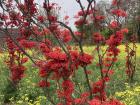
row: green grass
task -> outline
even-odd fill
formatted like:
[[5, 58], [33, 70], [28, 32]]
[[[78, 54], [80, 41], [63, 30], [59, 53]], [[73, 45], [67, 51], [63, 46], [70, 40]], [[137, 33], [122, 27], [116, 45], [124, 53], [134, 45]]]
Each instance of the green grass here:
[[[95, 46], [85, 46], [83, 47], [85, 52], [89, 53], [93, 53], [95, 51], [93, 51], [95, 48]], [[126, 54], [125, 53], [125, 46], [124, 45], [120, 45], [118, 48], [120, 49], [121, 53], [119, 55], [120, 60], [123, 56], [124, 58]], [[139, 59], [140, 55], [139, 53], [140, 51], [140, 44], [138, 44], [140, 43], [136, 44], [137, 48], [137, 56]], [[106, 49], [107, 46], [103, 46], [103, 49]]]
[[[23, 96], [26, 94], [29, 96], [27, 97], [34, 101], [39, 96], [44, 96], [42, 89], [39, 88], [36, 84], [40, 79], [38, 75], [38, 69], [34, 67], [33, 66], [31, 62], [29, 62], [25, 64], [28, 67], [25, 78], [22, 79], [19, 85], [17, 93], [15, 94], [16, 98], [16, 99], [13, 100], [19, 100]], [[126, 54], [125, 53], [125, 49], [124, 45], [122, 45], [118, 47], [121, 49], [121, 53], [120, 53], [118, 62], [114, 65], [115, 74], [112, 76], [111, 77], [111, 81], [108, 85], [108, 90], [106, 90], [109, 97], [110, 96], [114, 96], [115, 92], [117, 92], [122, 91], [126, 89], [125, 87], [126, 79], [127, 79], [125, 73], [125, 58]], [[7, 68], [5, 63], [2, 62], [6, 59], [6, 55], [8, 54], [0, 54], [0, 105], [4, 105], [1, 103], [3, 102], [5, 97], [4, 96], [6, 90], [10, 88], [8, 84], [9, 72], [8, 68]], [[84, 46], [84, 51], [93, 55], [94, 57], [94, 59], [93, 64], [92, 64], [87, 67], [89, 69], [87, 70], [92, 70], [92, 75], [89, 75], [90, 81], [92, 81], [91, 84], [99, 79], [100, 75], [99, 69], [96, 65], [97, 61], [96, 56], [96, 52], [94, 51], [95, 47], [96, 46]], [[84, 91], [84, 87], [86, 86], [86, 81], [82, 68], [78, 68], [80, 69], [76, 72], [77, 76], [75, 79], [80, 85], [81, 92], [82, 91]], [[137, 44], [137, 69], [136, 74], [134, 80], [134, 84], [137, 83], [137, 85], [140, 85], [140, 62], [140, 53], [139, 55], [140, 49], [140, 44]], [[54, 88], [52, 87], [51, 89], [53, 90]], [[32, 52], [29, 53], [32, 54]], [[133, 85], [133, 83], [130, 84]], [[79, 88], [78, 86], [77, 89]]]
[[[120, 91], [124, 89], [123, 87], [125, 87], [124, 84], [125, 86], [124, 82], [125, 84], [127, 77], [125, 73], [125, 62], [126, 56], [125, 47], [124, 45], [120, 45], [119, 48], [121, 52], [120, 53], [118, 57], [118, 61], [114, 66], [113, 70], [115, 70], [115, 74], [111, 77], [111, 81], [109, 85], [110, 85], [110, 90], [108, 91], [112, 91], [109, 93], [114, 94], [115, 92], [116, 91]], [[98, 80], [96, 79], [100, 76], [99, 69], [96, 65], [97, 60], [96, 51], [94, 51], [95, 47], [96, 46], [84, 46], [84, 50], [85, 52], [93, 54], [93, 55], [95, 59], [93, 63], [93, 64], [88, 67], [90, 69], [88, 70], [93, 70], [93, 75], [90, 77], [94, 80]], [[134, 82], [140, 83], [140, 75], [139, 77], [140, 73], [140, 44], [137, 44], [137, 52], [136, 50], [137, 58], [137, 65], [136, 72], [134, 80]], [[104, 49], [106, 49], [106, 46], [101, 47]]]

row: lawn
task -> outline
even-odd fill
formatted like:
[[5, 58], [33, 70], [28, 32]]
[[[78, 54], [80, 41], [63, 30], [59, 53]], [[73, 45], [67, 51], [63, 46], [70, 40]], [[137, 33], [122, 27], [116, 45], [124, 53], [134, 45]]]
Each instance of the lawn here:
[[[44, 105], [44, 103], [46, 100], [44, 93], [43, 95], [43, 90], [41, 89], [36, 85], [37, 83], [40, 79], [38, 75], [38, 69], [33, 66], [31, 62], [26, 63], [26, 64], [28, 68], [25, 74], [26, 74], [24, 78], [21, 81], [16, 91], [9, 83], [9, 71], [4, 62], [7, 57], [6, 58], [6, 54], [0, 54], [0, 105], [3, 105], [4, 100], [5, 102], [9, 100], [7, 99], [10, 99], [12, 105]], [[139, 98], [140, 96], [140, 64], [140, 53], [139, 55], [140, 49], [140, 44], [137, 44], [137, 65], [135, 77], [133, 82], [131, 83], [127, 82], [127, 80], [125, 72], [125, 49], [124, 45], [119, 46], [120, 50], [121, 48], [121, 53], [120, 53], [118, 62], [114, 65], [115, 74], [111, 77], [112, 78], [110, 83], [106, 85], [108, 86], [107, 95], [110, 97], [114, 97], [118, 98], [128, 105], [140, 105], [138, 100], [140, 100]], [[94, 81], [98, 80], [100, 76], [99, 69], [96, 65], [96, 53], [92, 50], [96, 47], [94, 46], [84, 46], [84, 51], [90, 53], [94, 55], [94, 62], [89, 67], [88, 65], [88, 70], [91, 70], [92, 72], [93, 73], [89, 76], [90, 80]], [[85, 91], [83, 90], [86, 85], [84, 81], [85, 81], [85, 77], [82, 69], [80, 67], [79, 70], [76, 72], [77, 76], [78, 77], [75, 77], [73, 81], [76, 81], [77, 89], [80, 88], [81, 91]], [[51, 86], [50, 90], [55, 90], [55, 86]], [[47, 105], [52, 105], [48, 103]], [[53, 81], [51, 81], [52, 83], [53, 85]], [[131, 101], [132, 103], [128, 102]], [[55, 98], [55, 97], [56, 96], [52, 97]]]

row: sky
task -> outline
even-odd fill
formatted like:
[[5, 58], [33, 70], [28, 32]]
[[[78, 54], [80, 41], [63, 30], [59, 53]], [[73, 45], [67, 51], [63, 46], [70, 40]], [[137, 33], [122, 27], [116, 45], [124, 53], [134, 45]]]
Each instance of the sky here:
[[[57, 3], [60, 7], [61, 5], [60, 16], [63, 17], [67, 15], [69, 16], [69, 26], [73, 27], [71, 28], [75, 28], [74, 25], [74, 18], [73, 18], [78, 11], [79, 9], [80, 11], [80, 8], [77, 2], [75, 1], [77, 0], [51, 0], [49, 1]], [[43, 4], [41, 3], [45, 0], [35, 0], [41, 5]], [[87, 4], [86, 0], [82, 0], [82, 2], [86, 7], [87, 5]]]
[[[64, 17], [64, 16], [68, 15], [70, 17], [69, 20], [69, 24], [72, 28], [76, 28], [74, 26], [74, 18], [73, 18], [75, 15], [80, 9], [80, 8], [77, 2], [75, 1], [77, 0], [49, 0], [52, 2], [58, 3], [59, 6], [61, 6], [60, 16]], [[88, 2], [87, 4], [87, 0], [81, 0], [82, 4], [84, 4], [84, 6], [87, 6]], [[39, 3], [38, 4], [42, 5], [42, 4], [44, 0], [34, 0]], [[96, 0], [96, 2], [99, 2], [101, 0]], [[112, 1], [110, 0], [104, 0], [107, 1]]]

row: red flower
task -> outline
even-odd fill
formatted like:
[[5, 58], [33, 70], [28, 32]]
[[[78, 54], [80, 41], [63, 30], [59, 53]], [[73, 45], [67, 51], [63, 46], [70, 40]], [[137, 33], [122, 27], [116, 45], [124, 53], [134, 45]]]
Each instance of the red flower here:
[[126, 34], [130, 31], [126, 28], [119, 30], [123, 33], [127, 33]]
[[101, 21], [105, 19], [105, 16], [95, 16], [95, 18], [97, 21]]
[[95, 43], [99, 43], [104, 41], [105, 39], [101, 34], [97, 32], [98, 33], [94, 33], [93, 35], [93, 39]]
[[80, 26], [87, 23], [87, 21], [83, 19], [78, 19], [80, 20], [75, 21], [75, 25], [78, 26]]
[[48, 49], [48, 46], [44, 43], [40, 43], [39, 46], [40, 50], [45, 54], [49, 53], [51, 51], [49, 47]]
[[21, 63], [26, 63], [28, 60], [28, 58], [26, 57], [21, 59]]
[[42, 24], [44, 21], [44, 17], [42, 16], [38, 16], [38, 22], [39, 20]]
[[40, 69], [39, 76], [42, 77], [46, 77], [47, 74], [46, 70], [42, 69]]
[[118, 2], [118, 0], [113, 0], [112, 3], [113, 6], [116, 6]]
[[58, 26], [58, 25], [54, 23], [49, 26], [50, 31], [52, 31], [52, 32], [56, 30], [57, 30]]
[[38, 85], [40, 85], [38, 86], [43, 88], [46, 87], [50, 87], [50, 82], [48, 82], [44, 80], [40, 81]]
[[71, 33], [67, 30], [63, 30], [62, 32], [61, 30], [61, 34], [60, 38], [62, 36], [64, 42], [66, 42], [66, 43], [71, 41], [72, 37], [71, 38]]
[[74, 101], [75, 104], [78, 105], [83, 103], [83, 100], [80, 98], [76, 98]]
[[64, 96], [68, 98], [70, 98], [74, 90], [74, 86], [72, 82], [70, 80], [66, 80], [64, 81], [63, 81], [62, 85], [64, 92]]
[[57, 20], [57, 17], [49, 15], [51, 16], [48, 17], [49, 21], [54, 22], [58, 21]]
[[67, 57], [65, 53], [62, 53], [58, 51], [54, 51], [47, 54], [47, 55], [50, 59], [63, 60], [67, 60]]
[[110, 81], [110, 77], [108, 76], [107, 76], [102, 79], [106, 82], [109, 82]]
[[24, 39], [20, 41], [20, 45], [24, 47], [25, 48], [30, 48], [28, 49], [35, 47], [36, 43], [37, 42], [29, 41]]
[[78, 16], [84, 16], [84, 12], [83, 11], [79, 11], [78, 14]]
[[126, 17], [127, 15], [125, 11], [121, 9], [115, 9], [111, 11], [112, 13], [113, 14], [119, 17]]
[[88, 74], [92, 74], [92, 71], [90, 70], [86, 70], [87, 75]]
[[93, 84], [93, 93], [97, 93], [101, 91], [102, 90], [103, 82], [104, 81], [100, 80], [96, 82]]
[[116, 27], [117, 29], [119, 25], [117, 21], [114, 21], [110, 23], [110, 28], [115, 29]]
[[107, 73], [111, 75], [114, 73], [114, 70], [109, 70], [109, 71], [105, 69], [103, 69], [102, 72], [106, 74]]
[[89, 105], [102, 105], [101, 101], [96, 99], [91, 99], [93, 100], [89, 101]]
[[81, 55], [79, 55], [79, 60], [82, 65], [85, 64], [86, 64], [86, 65], [91, 63], [91, 60], [94, 58], [90, 55], [85, 53]]
[[22, 79], [24, 75], [24, 71], [27, 69], [23, 66], [14, 65], [10, 68], [11, 72], [11, 77], [12, 81], [16, 82], [15, 83]]
[[49, 29], [45, 28], [44, 27], [41, 33], [42, 36], [47, 35], [51, 34], [50, 33]]
[[117, 31], [116, 34], [117, 35], [111, 35], [110, 37], [106, 42], [107, 45], [112, 46], [113, 50], [114, 48], [114, 46], [120, 45], [123, 39], [123, 37], [124, 37], [122, 32], [121, 31]]
[[81, 34], [81, 33], [77, 31], [73, 33], [77, 36], [80, 36]]

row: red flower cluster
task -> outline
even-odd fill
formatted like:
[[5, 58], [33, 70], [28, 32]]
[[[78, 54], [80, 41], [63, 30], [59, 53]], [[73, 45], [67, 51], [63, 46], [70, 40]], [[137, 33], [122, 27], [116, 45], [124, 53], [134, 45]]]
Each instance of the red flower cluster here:
[[23, 39], [24, 40], [20, 40], [20, 45], [25, 48], [31, 49], [31, 48], [35, 47], [36, 43], [34, 41], [30, 41]]
[[57, 21], [57, 17], [50, 15], [48, 18], [48, 20], [52, 22], [56, 22]]
[[108, 101], [101, 101], [97, 99], [91, 99], [93, 100], [89, 101], [89, 105], [124, 105], [124, 104], [117, 100], [116, 99], [112, 99]]
[[100, 81], [95, 82], [92, 87], [93, 87], [93, 90], [92, 91], [94, 95], [95, 93], [95, 97], [100, 100], [105, 101], [106, 100], [106, 96], [105, 89], [104, 91], [105, 85], [104, 80], [98, 80]]
[[81, 62], [79, 62], [82, 66], [85, 65], [91, 64], [93, 57], [91, 55], [84, 53], [86, 54], [83, 54], [79, 55], [79, 61]]
[[[19, 46], [25, 50], [29, 49], [36, 48], [37, 51], [43, 55], [42, 59], [35, 62], [36, 65], [39, 69], [39, 76], [41, 77], [41, 81], [38, 84], [38, 86], [45, 89], [50, 87], [50, 81], [56, 81], [59, 88], [57, 91], [58, 98], [62, 99], [58, 105], [74, 105], [72, 104], [81, 105], [123, 105], [119, 101], [114, 99], [110, 100], [107, 97], [105, 90], [107, 84], [106, 83], [110, 81], [110, 77], [108, 77], [114, 73], [112, 69], [113, 65], [117, 60], [117, 56], [120, 52], [117, 46], [121, 44], [125, 33], [128, 33], [128, 29], [120, 29], [121, 23], [117, 20], [121, 17], [125, 18], [127, 15], [125, 11], [121, 9], [116, 9], [117, 7], [110, 12], [114, 15], [114, 19], [117, 18], [116, 20], [112, 21], [109, 26], [113, 33], [107, 41], [100, 32], [93, 33], [93, 40], [97, 46], [96, 50], [97, 50], [99, 62], [98, 66], [100, 66], [101, 78], [97, 81], [91, 86], [90, 81], [87, 74], [91, 74], [91, 71], [88, 71], [87, 66], [92, 63], [93, 57], [89, 54], [85, 53], [82, 48], [83, 43], [82, 42], [83, 34], [85, 37], [85, 33], [86, 26], [90, 25], [94, 25], [95, 30], [102, 31], [105, 21], [104, 23], [105, 16], [102, 15], [102, 11], [96, 9], [96, 1], [88, 0], [89, 5], [86, 7], [82, 6], [83, 3], [80, 2], [80, 0], [76, 0], [79, 4], [82, 10], [78, 12], [75, 23], [74, 22], [75, 26], [79, 28], [79, 32], [72, 33], [73, 31], [67, 26], [58, 20], [57, 15], [54, 13], [57, 8], [54, 6], [58, 6], [54, 3], [50, 3], [49, 1], [44, 1], [43, 6], [46, 13], [46, 17], [44, 16], [39, 16], [37, 13], [37, 9], [36, 5], [33, 0], [24, 0], [24, 3], [19, 3], [15, 2], [18, 6], [19, 13], [13, 11], [14, 9], [12, 6], [12, 0], [9, 0], [7, 4], [1, 4], [5, 8], [9, 8], [4, 12], [8, 14], [0, 14], [0, 19], [1, 21], [0, 26], [4, 27], [15, 26], [17, 27], [19, 32], [18, 38], [13, 39], [18, 42], [19, 42]], [[8, 39], [7, 43], [9, 55], [9, 59], [7, 63], [9, 67], [11, 74], [11, 79], [16, 85], [23, 77], [26, 69], [23, 64], [27, 62], [28, 58], [24, 57], [23, 54], [18, 47], [14, 44], [12, 40]], [[75, 91], [75, 87], [77, 84], [74, 85], [73, 79], [79, 67], [81, 67], [86, 71], [84, 71], [88, 88], [90, 89], [83, 93]], [[75, 48], [69, 46], [71, 39], [73, 38], [78, 40], [75, 40], [79, 47], [81, 51], [80, 52]], [[58, 44], [51, 43], [52, 36], [56, 38], [59, 43], [60, 47], [58, 47]], [[101, 52], [101, 44], [106, 44], [107, 46], [105, 53]], [[113, 0], [113, 6], [118, 6], [119, 0]], [[66, 16], [63, 20], [67, 20], [70, 17]], [[31, 38], [35, 41], [30, 41]], [[74, 93], [76, 93], [81, 93], [78, 95]], [[95, 31], [91, 29], [91, 32]], [[81, 37], [77, 39], [77, 36]], [[131, 72], [127, 70], [128, 73]], [[133, 55], [133, 52], [130, 53]]]
[[59, 33], [61, 33], [60, 39], [61, 37], [63, 41], [66, 42], [66, 43], [71, 41], [72, 40], [71, 33], [67, 30], [63, 30]]
[[117, 6], [118, 2], [118, 0], [113, 0], [112, 3], [113, 6]]
[[101, 34], [97, 32], [98, 33], [94, 33], [93, 35], [93, 39], [95, 43], [99, 43], [104, 41], [105, 39]]
[[97, 16], [95, 16], [95, 20], [99, 22], [100, 21], [104, 20], [105, 18], [105, 16], [99, 15]]
[[43, 80], [39, 82], [39, 87], [46, 88], [44, 87], [49, 87], [50, 85], [50, 83], [44, 80]]
[[44, 17], [42, 16], [38, 16], [38, 22], [39, 20], [42, 24], [44, 21]]
[[125, 11], [121, 9], [115, 9], [111, 11], [112, 13], [113, 14], [119, 17], [127, 17], [127, 15]]
[[10, 67], [11, 75], [11, 80], [15, 83], [19, 82], [24, 76], [24, 71], [26, 70], [25, 66], [20, 65], [22, 66], [18, 65], [15, 64], [14, 66], [14, 64]]
[[79, 105], [84, 104], [86, 103], [89, 96], [89, 93], [87, 92], [85, 92], [81, 94], [80, 97], [81, 98], [76, 98], [74, 101], [74, 103]]
[[81, 18], [76, 21], [75, 22], [76, 27], [77, 26], [81, 26], [88, 23], [87, 22], [87, 21], [82, 18], [81, 20]]
[[110, 28], [115, 29], [119, 27], [119, 25], [117, 21], [112, 21], [110, 24]]
[[72, 81], [68, 80], [64, 80], [66, 81], [63, 81], [62, 85], [63, 91], [61, 93], [61, 97], [64, 97], [66, 99], [66, 103], [67, 105], [71, 105], [72, 103], [72, 96], [71, 96], [74, 90], [74, 86]]
[[18, 49], [12, 41], [11, 39], [7, 39], [6, 42], [7, 40], [7, 45], [9, 54], [9, 58], [10, 58], [7, 62], [7, 64], [9, 67], [11, 74], [11, 76], [10, 77], [13, 83], [16, 84], [24, 77], [24, 72], [26, 69], [26, 68], [23, 64], [27, 62], [28, 60], [29, 59], [25, 57], [24, 59], [23, 54], [19, 49]]
[[90, 55], [86, 54], [80, 55], [82, 54], [80, 54], [76, 51], [72, 51], [71, 47], [69, 50], [70, 54], [70, 58], [63, 52], [58, 48], [56, 48], [52, 50], [48, 48], [45, 44], [41, 44], [40, 49], [41, 47], [42, 54], [43, 52], [46, 57], [47, 61], [46, 63], [46, 61], [42, 61], [38, 62], [38, 67], [40, 68], [39, 75], [42, 78], [47, 78], [49, 74], [50, 75], [51, 75], [53, 79], [58, 80], [61, 78], [69, 78], [72, 74], [73, 76], [74, 71], [78, 69], [79, 66], [87, 65], [91, 63], [92, 57]]

